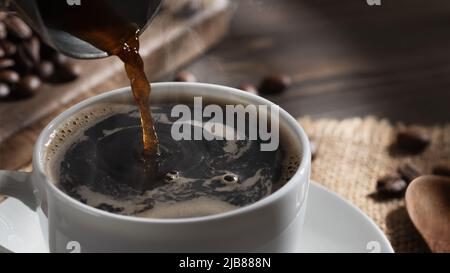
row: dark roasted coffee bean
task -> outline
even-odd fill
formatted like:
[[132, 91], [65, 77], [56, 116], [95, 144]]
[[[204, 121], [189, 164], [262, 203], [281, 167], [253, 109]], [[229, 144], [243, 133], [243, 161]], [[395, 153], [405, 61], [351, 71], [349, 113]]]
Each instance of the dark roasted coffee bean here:
[[35, 94], [41, 85], [41, 81], [38, 76], [30, 75], [26, 75], [17, 83], [16, 88], [14, 91], [14, 96], [21, 98], [28, 97], [29, 97]]
[[32, 31], [30, 27], [18, 17], [13, 15], [11, 15], [6, 18], [5, 18], [4, 22], [6, 26], [8, 33], [17, 38], [22, 39], [27, 39], [31, 38], [32, 34]]
[[400, 175], [408, 184], [416, 178], [422, 175], [424, 175], [423, 174], [419, 168], [413, 164], [411, 163], [404, 163], [400, 165], [399, 165], [397, 169], [397, 171]]
[[71, 62], [66, 62], [68, 63], [63, 64], [58, 67], [58, 75], [60, 80], [65, 81], [72, 81], [78, 78], [81, 74], [81, 66], [75, 63]]
[[436, 175], [450, 177], [450, 164], [440, 164], [433, 167], [432, 173]]
[[0, 73], [0, 82], [9, 83], [7, 84], [12, 84], [16, 83], [20, 80], [20, 76], [16, 71], [12, 70], [1, 70]]
[[243, 84], [239, 86], [239, 89], [249, 93], [256, 94], [258, 94], [258, 90], [257, 89], [254, 85], [246, 83], [247, 84]]
[[20, 46], [17, 53], [16, 58], [17, 63], [20, 68], [25, 71], [31, 71], [34, 66], [34, 63], [30, 56], [28, 55], [27, 50], [24, 46]]
[[14, 55], [17, 51], [17, 47], [14, 43], [7, 40], [4, 40], [0, 42], [0, 44], [5, 53], [6, 56], [10, 56]]
[[0, 58], [6, 57], [5, 56], [5, 50], [4, 52], [3, 48], [0, 47]]
[[38, 64], [40, 61], [40, 42], [37, 37], [32, 37], [32, 38], [28, 40], [23, 43], [23, 47], [25, 51], [25, 52], [29, 58], [33, 63], [34, 64]]
[[9, 97], [11, 91], [9, 86], [8, 85], [4, 83], [0, 83], [0, 99], [4, 99]]
[[64, 55], [57, 52], [53, 52], [52, 56], [51, 57], [51, 61], [56, 65], [66, 65], [64, 64], [68, 63], [68, 57], [67, 57]]
[[429, 133], [425, 130], [418, 128], [408, 128], [410, 129], [405, 129], [398, 132], [396, 142], [397, 146], [404, 152], [413, 153], [419, 153], [423, 151], [427, 148], [431, 141], [431, 137]]
[[15, 61], [12, 59], [0, 59], [0, 69], [4, 69], [12, 67], [15, 65]]
[[278, 74], [273, 74], [275, 75], [270, 75], [265, 77], [262, 81], [259, 87], [259, 92], [266, 95], [277, 94], [284, 92], [287, 88], [289, 88], [292, 83], [292, 81], [290, 77], [286, 75]]
[[377, 193], [378, 193], [384, 196], [394, 197], [398, 197], [403, 196], [407, 187], [407, 185], [406, 181], [402, 179], [399, 175], [395, 174], [391, 175], [387, 175], [381, 178], [377, 181], [376, 187]]
[[187, 71], [182, 71], [176, 74], [174, 81], [175, 80], [177, 82], [197, 82], [197, 80], [195, 76], [191, 73]]
[[5, 24], [2, 22], [0, 22], [0, 39], [2, 40], [6, 38], [7, 34], [7, 32]]
[[43, 79], [46, 80], [52, 77], [54, 73], [54, 66], [52, 62], [48, 61], [42, 61], [41, 63], [37, 65], [36, 70], [37, 75]]

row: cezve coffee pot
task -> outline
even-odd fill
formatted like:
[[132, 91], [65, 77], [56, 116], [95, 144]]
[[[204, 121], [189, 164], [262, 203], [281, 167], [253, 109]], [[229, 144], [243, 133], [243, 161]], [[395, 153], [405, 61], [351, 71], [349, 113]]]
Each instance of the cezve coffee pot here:
[[[79, 8], [83, 5], [92, 4], [92, 0], [0, 0], [0, 8], [8, 8], [15, 11], [49, 44], [62, 53], [69, 56], [82, 59], [89, 59], [107, 57], [108, 53], [97, 48], [87, 42], [80, 39], [60, 29], [55, 25], [48, 24], [43, 14], [47, 11], [44, 9], [50, 9], [58, 7], [58, 12], [62, 12], [61, 16], [64, 17], [65, 8], [61, 9], [62, 5], [68, 9], [74, 9]], [[133, 24], [141, 31], [144, 30], [158, 10], [161, 4], [162, 0], [95, 0], [98, 14], [102, 14], [102, 8], [107, 8], [109, 12], [113, 11], [116, 16], [122, 21]], [[93, 25], [90, 26], [94, 32], [97, 26]], [[80, 24], [87, 18], [79, 18]]]

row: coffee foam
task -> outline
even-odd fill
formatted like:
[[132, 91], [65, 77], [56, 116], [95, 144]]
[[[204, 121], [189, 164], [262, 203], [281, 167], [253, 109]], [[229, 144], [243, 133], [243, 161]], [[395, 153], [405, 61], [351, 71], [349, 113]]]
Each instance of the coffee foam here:
[[296, 143], [296, 139], [291, 131], [284, 124], [280, 124], [280, 144], [285, 154], [282, 164], [282, 170], [280, 180], [274, 184], [272, 191], [275, 192], [290, 180], [294, 176], [298, 169], [300, 165], [302, 158], [303, 152], [302, 148], [299, 143]]
[[123, 113], [132, 110], [133, 106], [124, 104], [102, 103], [94, 106], [87, 107], [65, 121], [51, 133], [50, 137], [45, 146], [46, 147], [43, 160], [46, 172], [51, 178], [54, 183], [58, 183], [59, 171], [59, 165], [65, 152], [69, 149], [70, 146], [76, 142], [84, 139], [83, 135], [85, 131], [95, 124], [116, 113]]
[[[117, 200], [109, 196], [94, 192], [86, 187], [80, 187], [78, 193], [86, 201], [85, 203], [93, 207], [105, 204], [123, 208], [122, 214], [150, 218], [183, 218], [197, 216], [201, 216], [229, 211], [238, 207], [229, 203], [206, 196], [201, 196], [187, 201], [167, 202], [163, 202], [156, 200], [150, 209], [146, 209], [146, 198], [152, 195], [152, 192], [147, 192], [143, 197], [137, 197], [133, 200]], [[70, 146], [79, 141], [83, 140], [85, 131], [105, 119], [115, 114], [123, 113], [127, 113], [136, 108], [132, 105], [107, 103], [109, 104], [99, 104], [95, 106], [84, 109], [66, 121], [59, 127], [54, 130], [46, 146], [45, 160], [47, 173], [58, 186], [59, 169], [63, 156]], [[281, 147], [285, 154], [281, 164], [282, 170], [280, 180], [272, 185], [270, 194], [282, 187], [285, 183], [289, 181], [296, 172], [301, 162], [301, 151], [295, 141], [290, 135], [289, 131], [280, 124], [280, 139]], [[246, 185], [250, 186], [258, 180], [260, 174], [256, 173], [253, 177], [249, 178], [240, 185], [231, 183], [225, 185], [217, 190], [226, 192]], [[177, 187], [189, 183], [189, 178], [179, 177], [171, 182], [173, 187], [169, 188], [174, 191], [167, 194], [177, 195]], [[168, 116], [158, 116], [158, 122], [167, 123], [169, 122]], [[218, 177], [213, 177], [204, 183], [209, 183]], [[106, 135], [114, 133], [113, 130], [104, 133]], [[226, 148], [232, 150], [233, 142], [229, 142], [232, 144]]]
[[148, 218], [183, 218], [204, 216], [226, 212], [236, 209], [237, 207], [223, 201], [206, 197], [199, 197], [188, 201], [184, 201], [173, 203], [164, 203], [160, 202], [155, 204], [153, 208], [137, 214], [135, 216], [139, 217]]

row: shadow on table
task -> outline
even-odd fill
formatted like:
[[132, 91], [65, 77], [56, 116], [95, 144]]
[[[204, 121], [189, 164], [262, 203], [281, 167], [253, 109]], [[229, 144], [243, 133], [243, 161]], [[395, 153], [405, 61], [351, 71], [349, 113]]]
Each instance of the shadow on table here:
[[387, 216], [386, 219], [387, 234], [393, 247], [396, 252], [430, 252], [430, 250], [421, 236], [414, 226], [409, 217], [407, 211], [405, 207], [400, 207], [390, 212]]

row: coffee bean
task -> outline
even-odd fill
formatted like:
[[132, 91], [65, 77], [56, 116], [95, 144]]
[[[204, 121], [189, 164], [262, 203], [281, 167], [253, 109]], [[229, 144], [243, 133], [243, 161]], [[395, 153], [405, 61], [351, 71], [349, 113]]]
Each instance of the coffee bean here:
[[6, 38], [7, 34], [7, 32], [5, 24], [2, 22], [0, 22], [0, 39], [2, 40]]
[[13, 43], [7, 40], [4, 40], [0, 42], [0, 45], [4, 51], [6, 56], [10, 56], [14, 55], [17, 51], [17, 46]]
[[377, 181], [376, 187], [377, 193], [378, 193], [384, 196], [394, 197], [398, 197], [403, 196], [407, 187], [407, 185], [406, 181], [402, 179], [399, 175], [395, 174], [391, 174], [393, 175], [387, 175], [381, 178]]
[[423, 174], [419, 168], [413, 164], [411, 163], [404, 163], [400, 165], [399, 165], [397, 169], [397, 171], [400, 175], [408, 184], [414, 180], [416, 178], [422, 175], [424, 175]]
[[7, 84], [3, 83], [0, 83], [0, 99], [4, 99], [9, 97], [11, 90], [10, 92], [10, 88]]
[[450, 164], [440, 164], [433, 167], [432, 173], [436, 175], [450, 177]]
[[25, 97], [29, 97], [35, 94], [41, 85], [41, 81], [38, 76], [30, 75], [26, 75], [17, 83], [16, 88], [14, 91], [14, 96], [21, 98]]
[[68, 57], [64, 55], [57, 52], [54, 52], [51, 57], [51, 61], [56, 65], [60, 66], [64, 65], [68, 63]]
[[408, 128], [410, 129], [405, 129], [398, 132], [396, 141], [397, 147], [401, 149], [403, 152], [414, 153], [418, 153], [422, 152], [427, 148], [431, 141], [431, 137], [429, 133], [425, 130], [418, 128]]
[[182, 71], [176, 74], [174, 81], [175, 80], [177, 82], [197, 82], [197, 80], [195, 76], [191, 73], [187, 71]]
[[53, 76], [54, 72], [54, 66], [52, 62], [48, 61], [42, 61], [36, 68], [36, 72], [38, 76], [45, 80], [49, 79]]
[[15, 61], [11, 59], [0, 59], [0, 69], [4, 69], [12, 67], [15, 65]]
[[72, 81], [78, 78], [81, 74], [81, 66], [75, 63], [70, 62], [66, 62], [68, 63], [63, 64], [58, 67], [58, 75], [61, 81]]
[[23, 46], [19, 46], [18, 51], [16, 56], [16, 60], [17, 64], [22, 70], [27, 71], [25, 72], [31, 71], [35, 64], [33, 60], [32, 60], [24, 46], [22, 45]]
[[6, 18], [5, 18], [4, 22], [6, 26], [8, 33], [19, 39], [27, 39], [31, 38], [32, 34], [32, 31], [30, 27], [18, 17], [13, 15], [11, 15]]
[[16, 83], [20, 80], [20, 76], [16, 71], [12, 70], [1, 70], [0, 73], [0, 82], [2, 82], [12, 84]]
[[259, 87], [259, 92], [266, 95], [277, 94], [284, 92], [287, 88], [291, 86], [292, 82], [291, 78], [289, 76], [280, 74], [275, 74], [267, 76], [262, 80], [262, 81]]
[[4, 56], [6, 55], [4, 50], [2, 50], [4, 49], [0, 47], [0, 58], [6, 57]]
[[249, 93], [256, 94], [258, 94], [258, 90], [257, 89], [254, 85], [246, 83], [247, 84], [243, 84], [239, 86], [239, 89]]
[[31, 61], [33, 61], [33, 64], [38, 64], [40, 61], [40, 42], [37, 37], [32, 37], [32, 38], [28, 40], [23, 43], [23, 47], [25, 52]]

